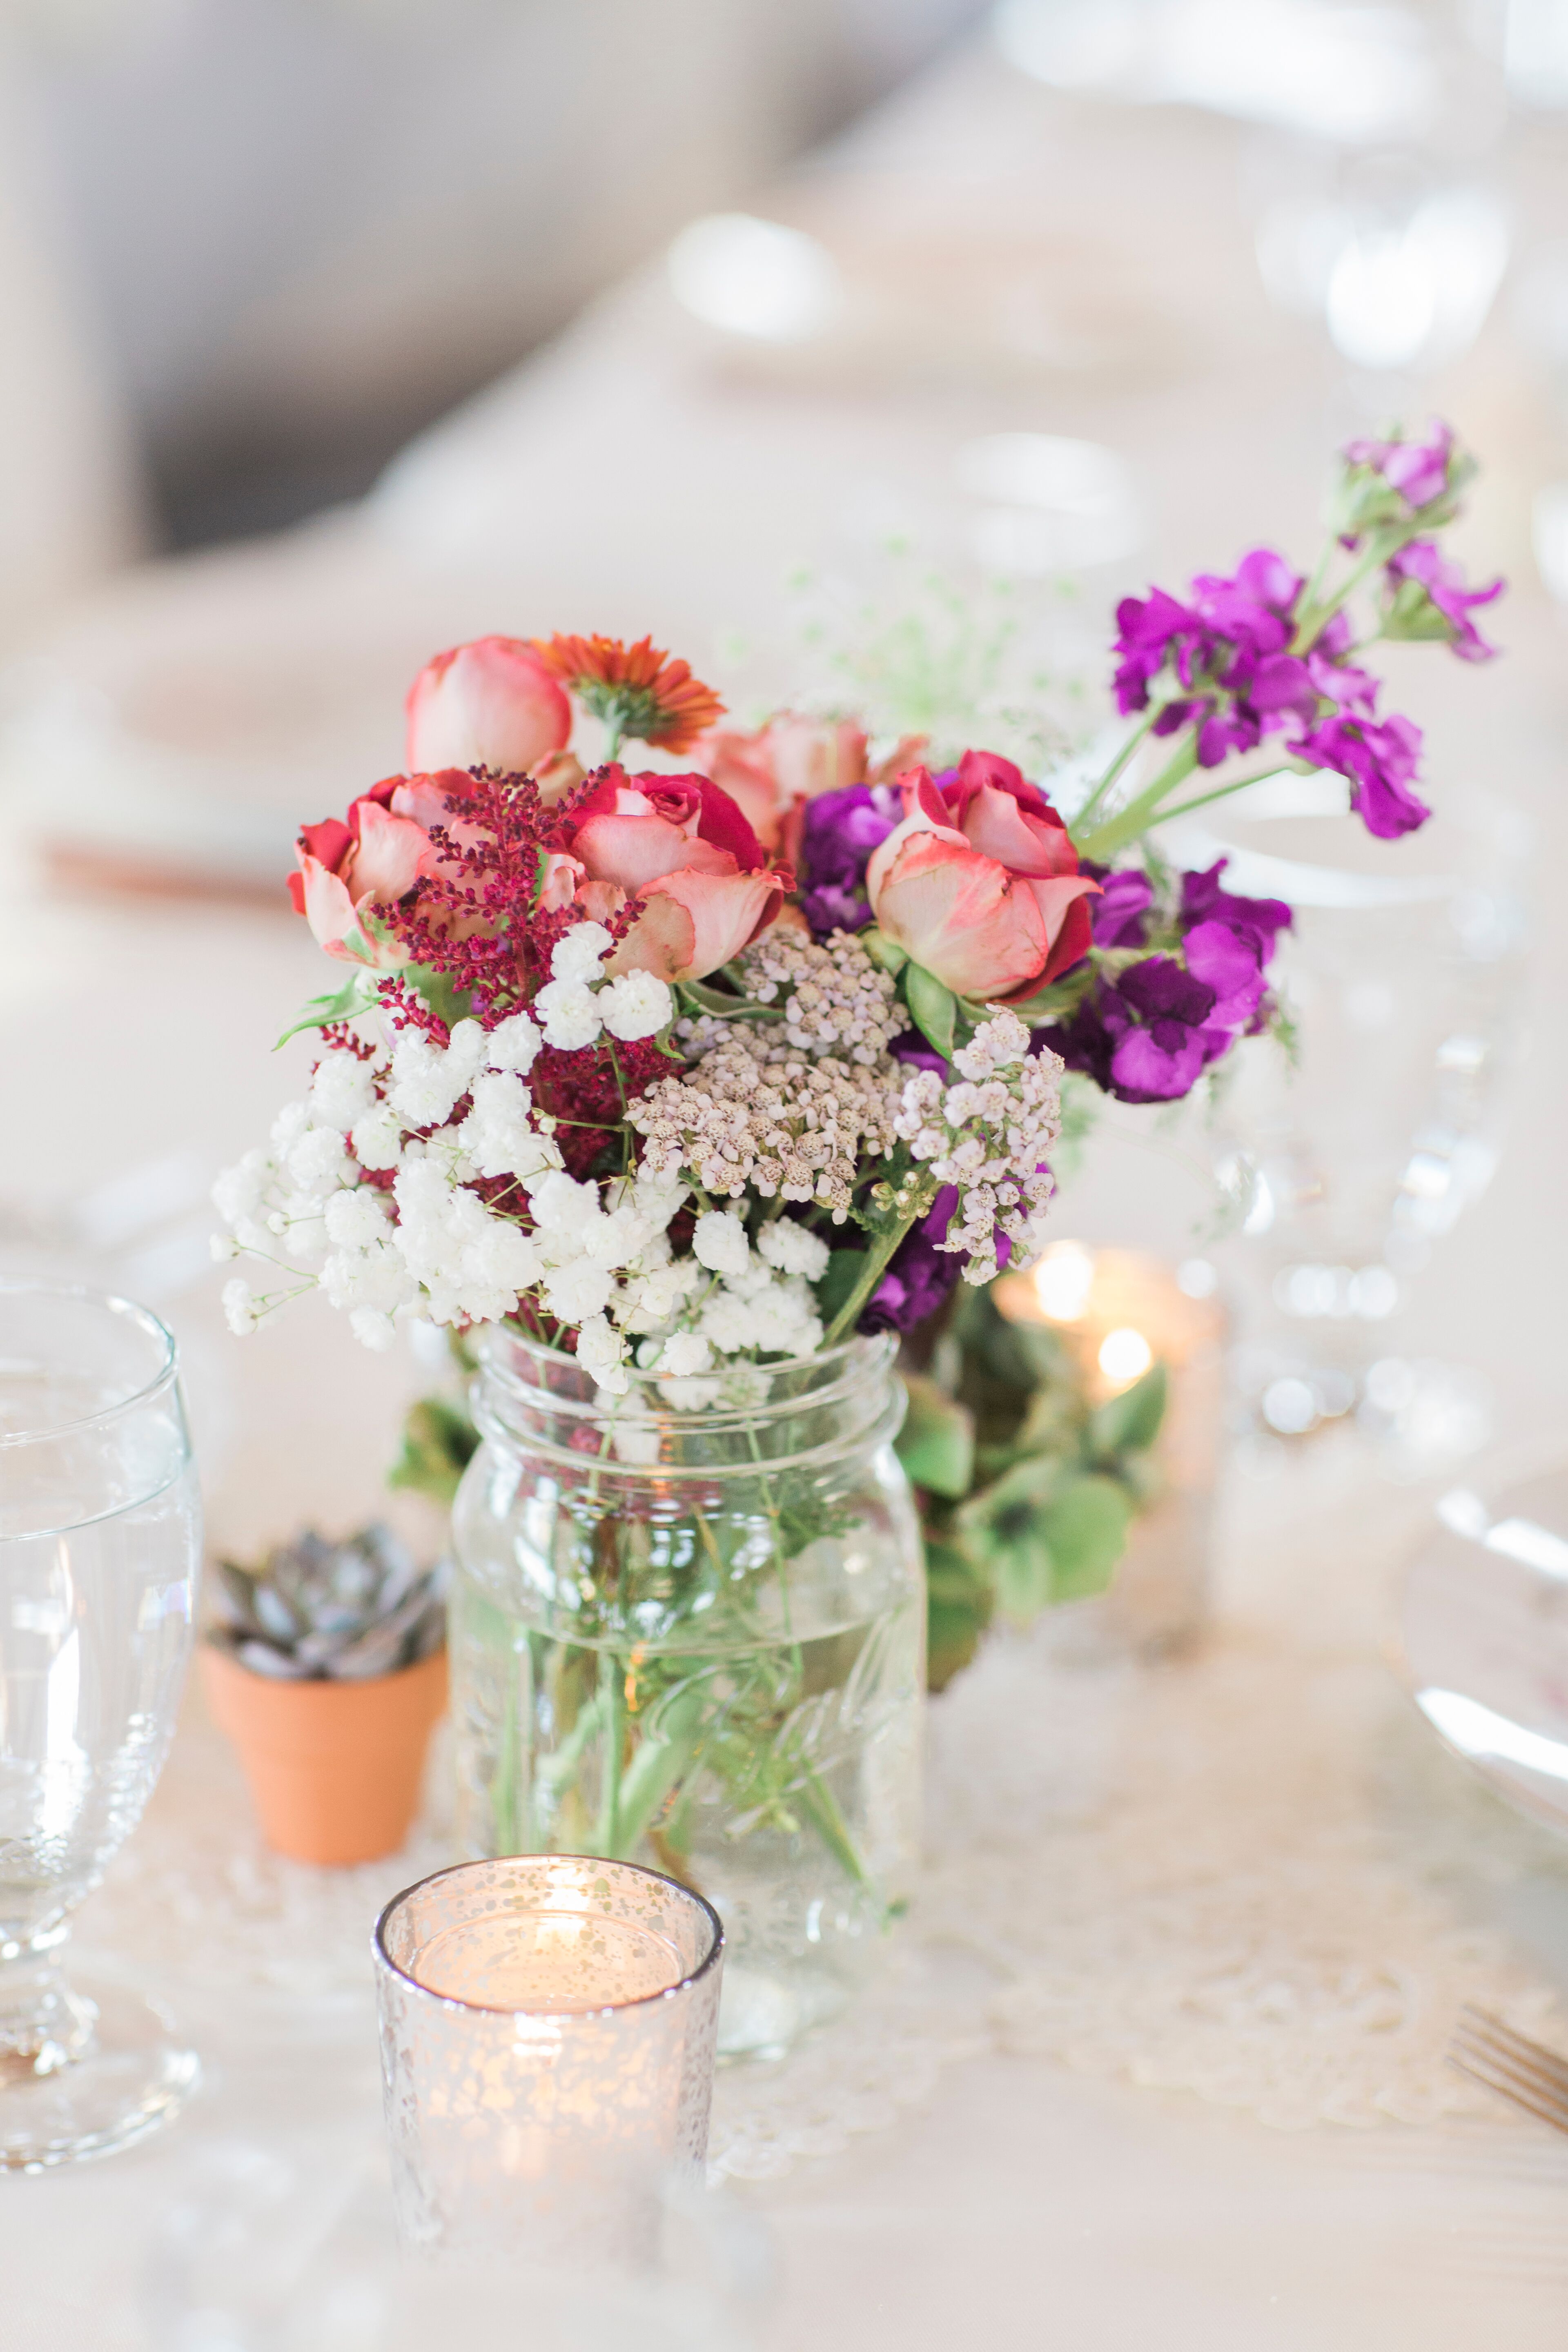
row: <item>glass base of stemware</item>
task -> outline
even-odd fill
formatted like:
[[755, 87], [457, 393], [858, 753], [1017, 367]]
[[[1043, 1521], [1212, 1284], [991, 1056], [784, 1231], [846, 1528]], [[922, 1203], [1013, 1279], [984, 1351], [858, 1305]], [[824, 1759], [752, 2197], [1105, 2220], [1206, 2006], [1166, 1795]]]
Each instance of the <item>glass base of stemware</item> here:
[[199, 2079], [199, 2060], [173, 2036], [169, 2019], [150, 2001], [122, 1988], [73, 1978], [70, 2004], [87, 2029], [78, 2051], [47, 2053], [44, 2071], [0, 2058], [0, 2169], [36, 2173], [58, 2165], [97, 2158], [132, 2145], [170, 2120], [188, 2098]]

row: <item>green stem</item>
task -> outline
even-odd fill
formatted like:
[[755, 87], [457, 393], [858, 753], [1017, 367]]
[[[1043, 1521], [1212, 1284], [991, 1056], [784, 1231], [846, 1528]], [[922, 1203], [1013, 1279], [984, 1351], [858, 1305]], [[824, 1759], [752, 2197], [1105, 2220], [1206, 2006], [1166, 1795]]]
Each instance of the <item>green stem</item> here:
[[836, 1798], [811, 1765], [805, 1765], [803, 1803], [823, 1842], [852, 1883], [869, 1895], [875, 1892]]
[[[1320, 605], [1313, 592], [1310, 592], [1301, 607], [1301, 616], [1289, 649], [1293, 655], [1303, 655], [1318, 641], [1326, 626], [1370, 573], [1386, 562], [1393, 554], [1420, 534], [1418, 524], [1392, 526], [1370, 535], [1364, 551], [1332, 596]], [[1313, 590], [1319, 585], [1315, 576]]]
[[1190, 774], [1198, 764], [1197, 728], [1186, 730], [1178, 750], [1152, 782], [1126, 807], [1078, 844], [1079, 854], [1103, 863], [1121, 846], [1140, 835], [1154, 821], [1161, 801]]
[[1152, 702], [1132, 730], [1076, 814], [1069, 831], [1074, 838], [1102, 803], [1106, 795], [1123, 772], [1165, 706], [1162, 703]]
[[605, 1725], [603, 1749], [604, 1767], [596, 1851], [606, 1858], [619, 1859], [620, 1804], [625, 1705], [625, 1670], [612, 1652], [601, 1652], [598, 1701]]
[[1286, 772], [1280, 764], [1252, 772], [1162, 813], [1160, 823], [1169, 824], [1275, 774]]
[[900, 1242], [907, 1236], [921, 1211], [912, 1211], [909, 1217], [874, 1243], [867, 1254], [867, 1265], [851, 1293], [826, 1330], [822, 1344], [824, 1349], [834, 1345], [851, 1328]]

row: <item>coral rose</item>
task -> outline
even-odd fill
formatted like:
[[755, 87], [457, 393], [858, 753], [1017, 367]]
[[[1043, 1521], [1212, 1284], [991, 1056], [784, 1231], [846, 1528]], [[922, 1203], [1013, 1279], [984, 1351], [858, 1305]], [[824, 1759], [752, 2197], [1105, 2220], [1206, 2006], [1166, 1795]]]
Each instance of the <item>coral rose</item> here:
[[715, 730], [702, 738], [693, 755], [704, 772], [736, 801], [767, 850], [795, 846], [786, 837], [792, 815], [796, 834], [801, 805], [828, 792], [863, 783], [887, 781], [908, 771], [925, 746], [925, 737], [905, 737], [888, 759], [868, 769], [868, 739], [865, 729], [853, 719], [830, 719], [786, 711], [775, 714], [763, 728], [750, 733], [731, 730]]
[[627, 774], [612, 764], [592, 792], [572, 811], [556, 845], [557, 854], [576, 863], [583, 874], [575, 902], [595, 919], [606, 920], [629, 902], [640, 902], [641, 912], [607, 968], [612, 973], [644, 969], [669, 981], [701, 978], [729, 961], [774, 920], [794, 878], [785, 871], [769, 869], [762, 843], [733, 800], [704, 775]]
[[1060, 816], [1013, 763], [995, 754], [971, 751], [939, 786], [922, 767], [903, 781], [904, 819], [875, 850], [867, 867], [867, 890], [880, 932], [954, 992], [984, 1001], [1025, 1000], [1082, 958], [1091, 943], [1088, 898], [1099, 893], [1100, 884], [1079, 871], [1079, 860]]
[[422, 824], [391, 807], [405, 786], [404, 778], [385, 778], [351, 805], [345, 821], [331, 819], [303, 828], [297, 845], [298, 869], [287, 878], [294, 909], [306, 917], [318, 941], [333, 958], [378, 969], [395, 969], [407, 960], [404, 951], [380, 934], [370, 911], [374, 905], [392, 905], [405, 896], [416, 880], [437, 870], [436, 854]]
[[438, 655], [421, 671], [407, 697], [406, 765], [410, 772], [425, 772], [484, 766], [498, 773], [527, 773], [568, 743], [573, 724], [568, 696], [534, 650], [525, 642], [492, 635]]

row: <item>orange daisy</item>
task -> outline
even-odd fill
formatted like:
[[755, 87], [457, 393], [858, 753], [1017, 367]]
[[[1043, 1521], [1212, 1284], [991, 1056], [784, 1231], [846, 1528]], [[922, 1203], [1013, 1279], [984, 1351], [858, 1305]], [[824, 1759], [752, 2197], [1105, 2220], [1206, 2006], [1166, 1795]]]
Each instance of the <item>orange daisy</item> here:
[[724, 713], [726, 707], [711, 689], [693, 676], [687, 661], [671, 659], [647, 636], [634, 645], [597, 635], [585, 637], [557, 633], [546, 640], [533, 639], [531, 647], [548, 669], [574, 694], [584, 709], [604, 720], [610, 731], [609, 755], [614, 756], [623, 737], [631, 737], [678, 753], [689, 748]]

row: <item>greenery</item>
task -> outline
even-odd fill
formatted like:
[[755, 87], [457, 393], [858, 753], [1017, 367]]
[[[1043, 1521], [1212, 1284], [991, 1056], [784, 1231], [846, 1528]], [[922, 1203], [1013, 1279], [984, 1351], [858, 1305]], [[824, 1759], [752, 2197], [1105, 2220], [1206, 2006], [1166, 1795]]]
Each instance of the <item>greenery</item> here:
[[1153, 1452], [1166, 1406], [1166, 1371], [1156, 1362], [1136, 1383], [1096, 1406], [1069, 1343], [1047, 1328], [1007, 1322], [999, 1313], [990, 1289], [964, 1290], [936, 1349], [929, 1375], [906, 1375], [911, 1407], [896, 1447], [920, 1498], [927, 1548], [930, 1687], [938, 1691], [968, 1663], [994, 1615], [1026, 1624], [1047, 1605], [1101, 1591], [1120, 1561], [1133, 1517], [1155, 1497], [1160, 1481]]

